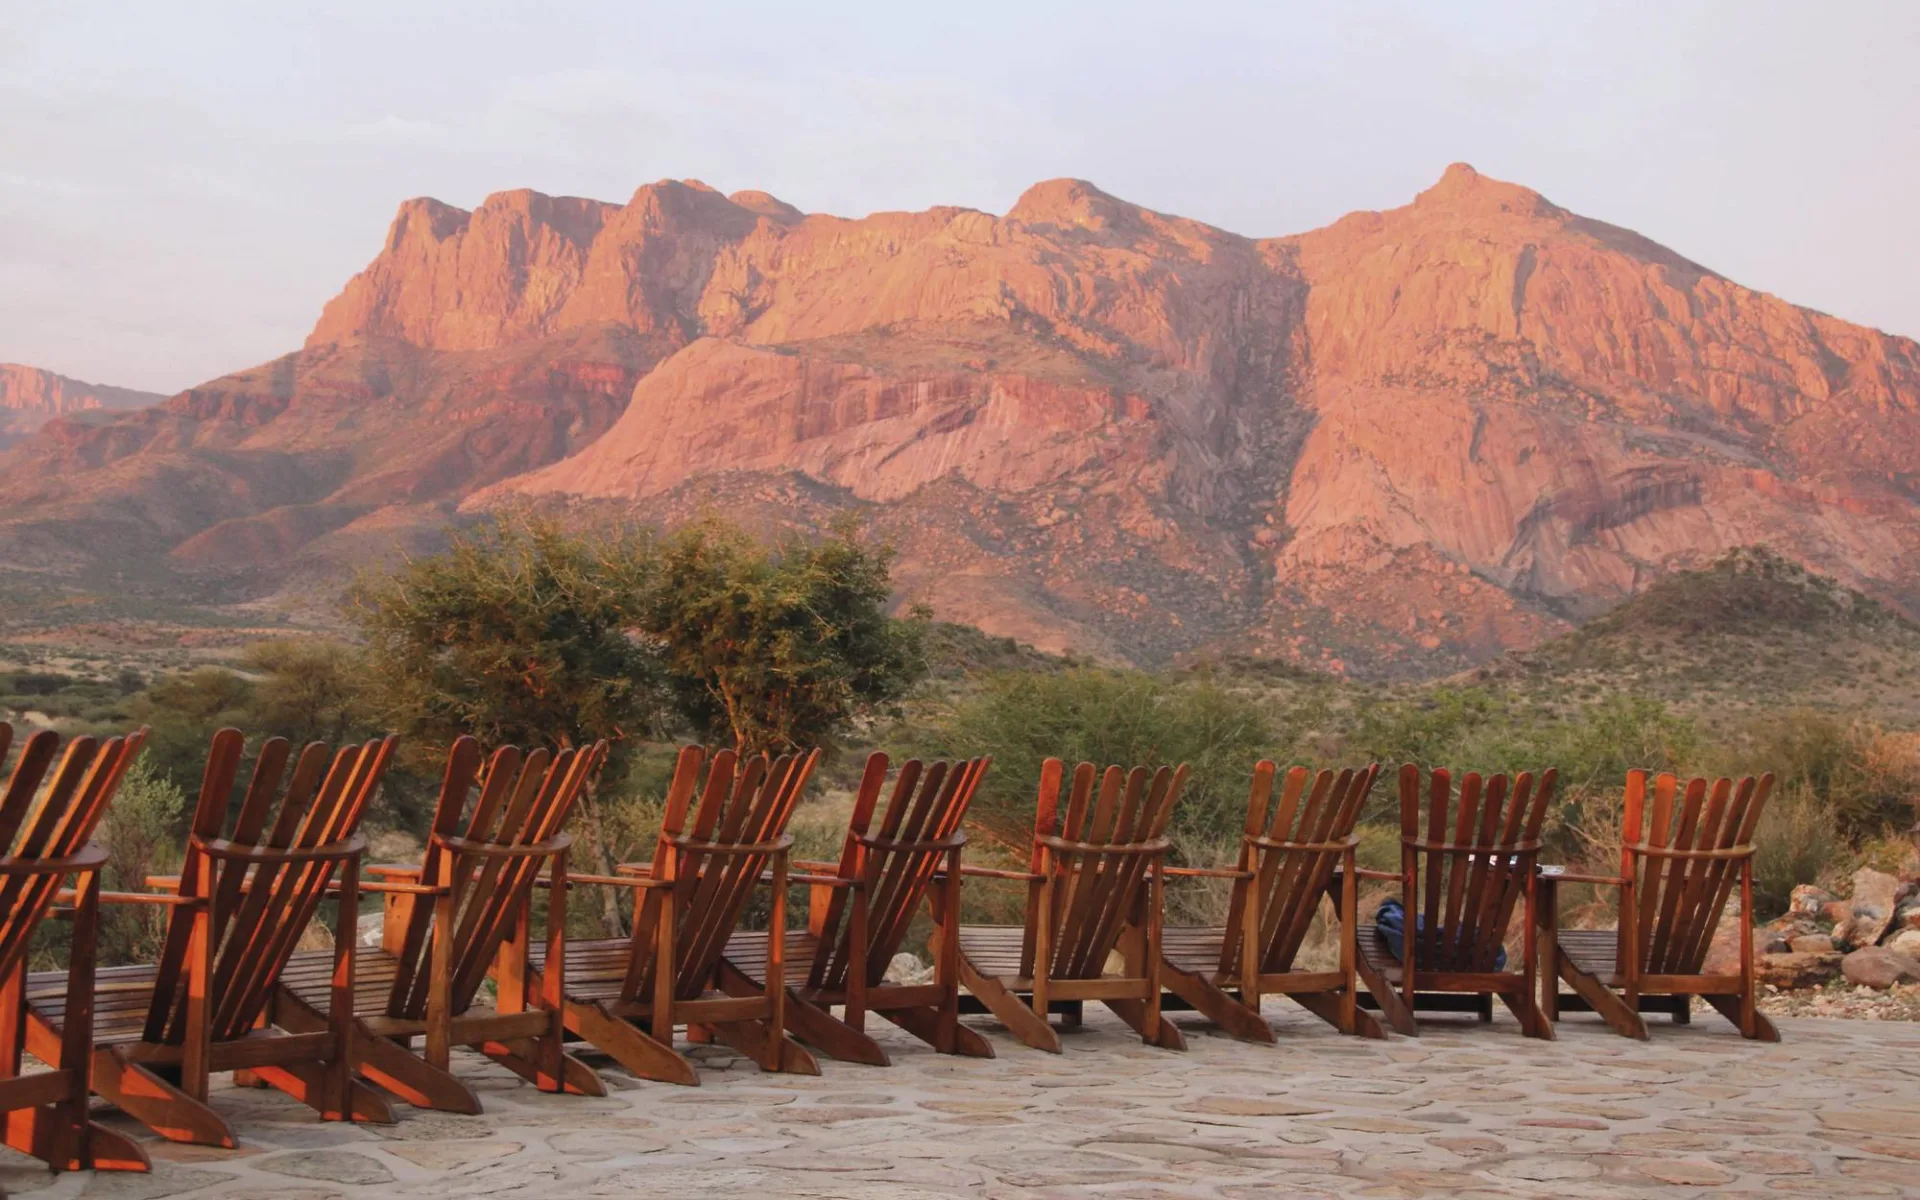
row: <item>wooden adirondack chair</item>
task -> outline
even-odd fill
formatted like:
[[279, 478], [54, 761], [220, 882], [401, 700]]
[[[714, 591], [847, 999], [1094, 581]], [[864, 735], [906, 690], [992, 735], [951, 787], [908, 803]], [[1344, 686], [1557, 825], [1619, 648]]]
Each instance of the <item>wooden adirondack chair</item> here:
[[[101, 816], [146, 738], [146, 729], [101, 743], [90, 737], [72, 739], [54, 767], [60, 739], [50, 730], [29, 737], [0, 796], [0, 1014], [0, 1118], [7, 1145], [41, 1159], [55, 1170], [86, 1169], [148, 1170], [151, 1163], [138, 1143], [88, 1120], [89, 1077], [101, 869], [106, 853], [90, 841]], [[74, 876], [74, 906], [68, 971], [73, 1017], [58, 1044], [36, 1053], [52, 1070], [22, 1075], [27, 965], [33, 935], [68, 875]], [[0, 721], [0, 763], [14, 740], [12, 726]]]
[[[1752, 837], [1775, 778], [1690, 779], [1683, 787], [1671, 772], [1654, 778], [1651, 807], [1647, 806], [1648, 771], [1630, 771], [1625, 794], [1621, 867], [1619, 877], [1577, 875], [1556, 867], [1540, 868], [1542, 954], [1551, 966], [1541, 1000], [1548, 1019], [1557, 1019], [1560, 1009], [1592, 1009], [1623, 1035], [1644, 1039], [1649, 1036], [1641, 1012], [1668, 1012], [1677, 1024], [1689, 1021], [1691, 996], [1699, 995], [1751, 1039], [1779, 1041], [1778, 1030], [1757, 1010], [1752, 929]], [[1620, 917], [1614, 930], [1559, 930], [1556, 889], [1566, 881], [1618, 887]], [[1737, 879], [1740, 890], [1741, 949], [1738, 973], [1703, 973], [1717, 925]], [[1573, 989], [1571, 996], [1559, 993], [1560, 979]]]
[[[93, 1019], [92, 1090], [171, 1140], [232, 1148], [233, 1130], [207, 1102], [213, 1071], [247, 1072], [283, 1088], [330, 1119], [393, 1120], [385, 1100], [351, 1078], [349, 1057], [358, 865], [364, 845], [357, 826], [386, 769], [396, 739], [389, 736], [331, 754], [322, 743], [308, 744], [287, 776], [291, 748], [283, 738], [263, 742], [249, 786], [230, 826], [227, 815], [245, 740], [236, 729], [222, 729], [213, 738], [181, 872], [172, 895], [127, 895], [126, 901], [168, 904], [172, 911], [159, 963], [101, 970]], [[336, 890], [339, 897], [327, 1028], [295, 1033], [266, 1020], [279, 975], [325, 896]], [[28, 1049], [40, 1058], [58, 1054], [70, 1020], [83, 1020], [84, 999], [60, 973], [28, 977]]]
[[[1417, 1036], [1416, 1010], [1473, 1011], [1490, 1021], [1492, 997], [1497, 997], [1517, 1016], [1526, 1035], [1552, 1040], [1553, 1028], [1537, 1005], [1536, 871], [1540, 831], [1558, 776], [1551, 768], [1537, 778], [1524, 772], [1517, 776], [1465, 774], [1455, 795], [1450, 771], [1436, 768], [1431, 774], [1423, 803], [1420, 768], [1407, 763], [1400, 773], [1402, 869], [1398, 875], [1358, 870], [1357, 876], [1398, 880], [1405, 914], [1405, 965], [1395, 960], [1372, 923], [1357, 926], [1358, 973], [1391, 1026], [1406, 1035]], [[1525, 908], [1523, 944], [1518, 971], [1496, 967], [1516, 905]]]
[[[787, 931], [785, 958], [806, 973], [789, 991], [785, 1004], [786, 1029], [838, 1059], [887, 1066], [887, 1054], [864, 1030], [865, 1014], [876, 1013], [946, 1053], [992, 1057], [991, 1044], [959, 1021], [959, 971], [954, 930], [958, 926], [963, 817], [992, 760], [981, 758], [957, 763], [908, 761], [899, 771], [876, 834], [869, 832], [890, 765], [885, 753], [873, 753], [866, 763], [839, 863], [798, 863], [809, 874], [789, 874], [789, 882], [811, 885], [808, 929]], [[924, 901], [936, 922], [935, 980], [925, 984], [886, 983], [885, 973]], [[765, 931], [736, 931], [727, 944], [721, 983], [733, 994], [748, 995], [764, 990], [769, 934]], [[839, 1021], [829, 1014], [834, 1005], [843, 1009]]]
[[[961, 926], [958, 938], [961, 981], [972, 996], [1027, 1045], [1058, 1054], [1062, 1047], [1048, 1017], [1058, 1004], [1073, 1023], [1084, 1000], [1101, 1000], [1152, 1045], [1184, 1050], [1181, 1033], [1161, 1016], [1164, 859], [1169, 843], [1164, 831], [1188, 777], [1188, 768], [1107, 767], [1104, 773], [1084, 761], [1075, 769], [1064, 815], [1058, 806], [1065, 768], [1059, 759], [1047, 759], [1042, 768], [1029, 872], [967, 867], [966, 875], [1022, 881], [1030, 885], [1025, 926]], [[1106, 974], [1109, 957], [1117, 951], [1123, 960], [1121, 976]]]
[[[420, 1107], [467, 1113], [481, 1112], [478, 1094], [450, 1072], [451, 1047], [469, 1045], [545, 1090], [604, 1096], [606, 1087], [589, 1067], [564, 1052], [558, 990], [562, 972], [549, 973], [544, 992], [528, 991], [526, 977], [534, 884], [544, 869], [564, 880], [571, 839], [562, 829], [577, 798], [600, 768], [609, 749], [603, 740], [581, 750], [498, 748], [481, 772], [482, 752], [473, 737], [460, 737], [451, 746], [423, 865], [368, 867], [384, 881], [361, 885], [385, 896], [382, 946], [356, 955], [354, 1067], [358, 1075]], [[273, 1011], [275, 1022], [297, 1031], [324, 1028], [331, 993], [331, 954], [318, 952], [296, 955], [282, 976]], [[548, 946], [564, 945], [566, 888], [552, 889], [543, 932]], [[494, 968], [497, 996], [491, 1009], [475, 1006], [489, 969]], [[411, 1051], [414, 1038], [424, 1037], [424, 1055]]]
[[[1235, 880], [1225, 927], [1168, 927], [1163, 933], [1165, 982], [1169, 991], [1243, 1040], [1274, 1042], [1273, 1030], [1259, 1012], [1263, 993], [1283, 993], [1345, 1033], [1384, 1038], [1377, 1020], [1357, 1006], [1355, 931], [1356, 927], [1355, 824], [1378, 773], [1378, 763], [1356, 770], [1310, 772], [1302, 766], [1288, 770], [1277, 799], [1273, 796], [1276, 765], [1264, 760], [1255, 767], [1238, 864], [1233, 871], [1169, 868], [1170, 875], [1231, 877]], [[1336, 869], [1340, 882], [1334, 897], [1340, 928], [1340, 965], [1336, 971], [1296, 971], [1293, 963]]]
[[[758, 1060], [763, 1069], [818, 1074], [813, 1056], [783, 1033], [786, 986], [783, 942], [774, 941], [761, 991], [751, 995], [729, 995], [724, 988], [723, 951], [755, 886], [769, 872], [770, 928], [784, 928], [790, 838], [785, 829], [820, 755], [746, 756], [689, 745], [681, 749], [669, 790], [656, 852], [651, 864], [623, 865], [615, 877], [570, 873], [571, 883], [626, 887], [635, 891], [634, 928], [630, 938], [567, 941], [563, 960], [565, 1028], [643, 1078], [697, 1085], [693, 1064], [673, 1048], [673, 1029], [686, 1024], [692, 1037], [716, 1037]], [[546, 989], [547, 948], [533, 946], [528, 988], [536, 993]]]

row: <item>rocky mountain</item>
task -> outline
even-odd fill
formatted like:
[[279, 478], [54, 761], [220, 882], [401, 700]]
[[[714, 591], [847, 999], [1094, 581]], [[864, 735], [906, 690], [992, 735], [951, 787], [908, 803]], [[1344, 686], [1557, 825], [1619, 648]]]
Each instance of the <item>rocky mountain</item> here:
[[1636, 235], [1457, 165], [1411, 204], [1291, 237], [1256, 240], [1131, 205], [1078, 180], [1037, 184], [1004, 216], [951, 208], [850, 219], [804, 214], [768, 196], [667, 181], [640, 189], [626, 206], [512, 191], [467, 211], [424, 199], [404, 204], [379, 255], [326, 308], [303, 350], [96, 429], [58, 422], [0, 462], [0, 551], [85, 574], [91, 543], [116, 545], [184, 578], [243, 568], [254, 592], [310, 582], [389, 543], [429, 537], [451, 513], [529, 502], [667, 521], [713, 508], [766, 527], [807, 527], [849, 510], [899, 545], [902, 592], [952, 619], [1034, 643], [1147, 663], [1218, 651], [1274, 655], [1340, 671], [1436, 674], [1546, 639], [1674, 571], [1759, 543], [1912, 613], [1920, 601], [1920, 346], [1755, 293]]
[[41, 369], [18, 364], [0, 363], [0, 450], [27, 437], [53, 418], [81, 413], [133, 409], [156, 403], [165, 398], [158, 394], [83, 382]]

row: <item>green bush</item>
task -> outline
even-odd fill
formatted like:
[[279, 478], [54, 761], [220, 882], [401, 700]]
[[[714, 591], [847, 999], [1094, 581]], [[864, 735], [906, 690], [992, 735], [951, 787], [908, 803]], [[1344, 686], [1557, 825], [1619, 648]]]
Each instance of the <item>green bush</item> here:
[[1047, 674], [1013, 673], [993, 675], [921, 734], [923, 752], [952, 757], [994, 756], [994, 765], [975, 800], [973, 816], [1007, 844], [1024, 846], [1031, 832], [1041, 765], [1047, 757], [1125, 766], [1188, 763], [1192, 774], [1170, 824], [1178, 858], [1209, 863], [1228, 857], [1244, 823], [1246, 798], [1252, 766], [1273, 747], [1274, 735], [1261, 709], [1244, 697], [1205, 679], [1178, 682], [1142, 672], [1076, 668]]
[[1760, 918], [1769, 918], [1786, 911], [1793, 887], [1817, 882], [1847, 850], [1830, 805], [1804, 780], [1776, 789], [1763, 812], [1754, 839], [1755, 910]]
[[[146, 892], [146, 876], [173, 871], [179, 864], [187, 811], [187, 793], [163, 774], [156, 763], [142, 756], [130, 766], [98, 830], [96, 840], [107, 850], [108, 860], [103, 872], [103, 884], [110, 890]], [[117, 904], [102, 906], [100, 952], [103, 965], [150, 960], [159, 952], [171, 909], [162, 906]]]

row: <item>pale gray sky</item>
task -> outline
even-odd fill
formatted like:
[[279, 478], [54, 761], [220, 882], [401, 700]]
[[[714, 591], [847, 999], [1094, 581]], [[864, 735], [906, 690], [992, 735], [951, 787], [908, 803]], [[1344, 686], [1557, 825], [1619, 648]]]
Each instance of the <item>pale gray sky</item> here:
[[1126, 199], [1256, 236], [1305, 231], [1353, 209], [1401, 205], [1455, 159], [1536, 188], [1566, 207], [1636, 229], [1746, 284], [1889, 331], [1920, 336], [1920, 4], [1907, 0], [1597, 3], [1347, 0], [1335, 4], [1091, 1], [657, 4], [643, 0], [246, 2], [7, 0], [0, 4], [0, 357], [124, 386], [173, 391], [296, 348], [326, 300], [375, 253], [398, 202], [421, 193], [469, 207], [489, 192], [522, 186], [617, 201], [654, 178], [696, 177], [724, 190], [763, 188], [804, 209], [849, 215], [950, 203], [1004, 212], [1028, 184], [1079, 175]]

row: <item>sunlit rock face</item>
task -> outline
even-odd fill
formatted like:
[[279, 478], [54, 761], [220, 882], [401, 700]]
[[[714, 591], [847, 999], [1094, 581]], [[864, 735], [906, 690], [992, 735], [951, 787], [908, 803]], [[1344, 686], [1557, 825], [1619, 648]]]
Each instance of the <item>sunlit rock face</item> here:
[[31, 538], [77, 518], [125, 523], [129, 496], [153, 500], [143, 528], [179, 565], [350, 560], [376, 531], [431, 528], [452, 514], [529, 501], [665, 521], [717, 510], [765, 527], [812, 527], [850, 510], [898, 546], [902, 594], [950, 617], [1055, 648], [1147, 663], [1212, 652], [1271, 654], [1356, 673], [1432, 673], [1536, 641], [1626, 596], [1660, 573], [1757, 541], [1914, 611], [1920, 604], [1920, 347], [1741, 287], [1653, 243], [1457, 165], [1408, 206], [1264, 241], [1136, 207], [1075, 179], [1038, 183], [1004, 217], [951, 208], [850, 219], [804, 214], [771, 196], [669, 181], [640, 188], [626, 206], [508, 191], [467, 212], [427, 199], [404, 204], [379, 255], [327, 306], [303, 351], [99, 428], [53, 426], [9, 457], [0, 491], [16, 508], [0, 537]]

